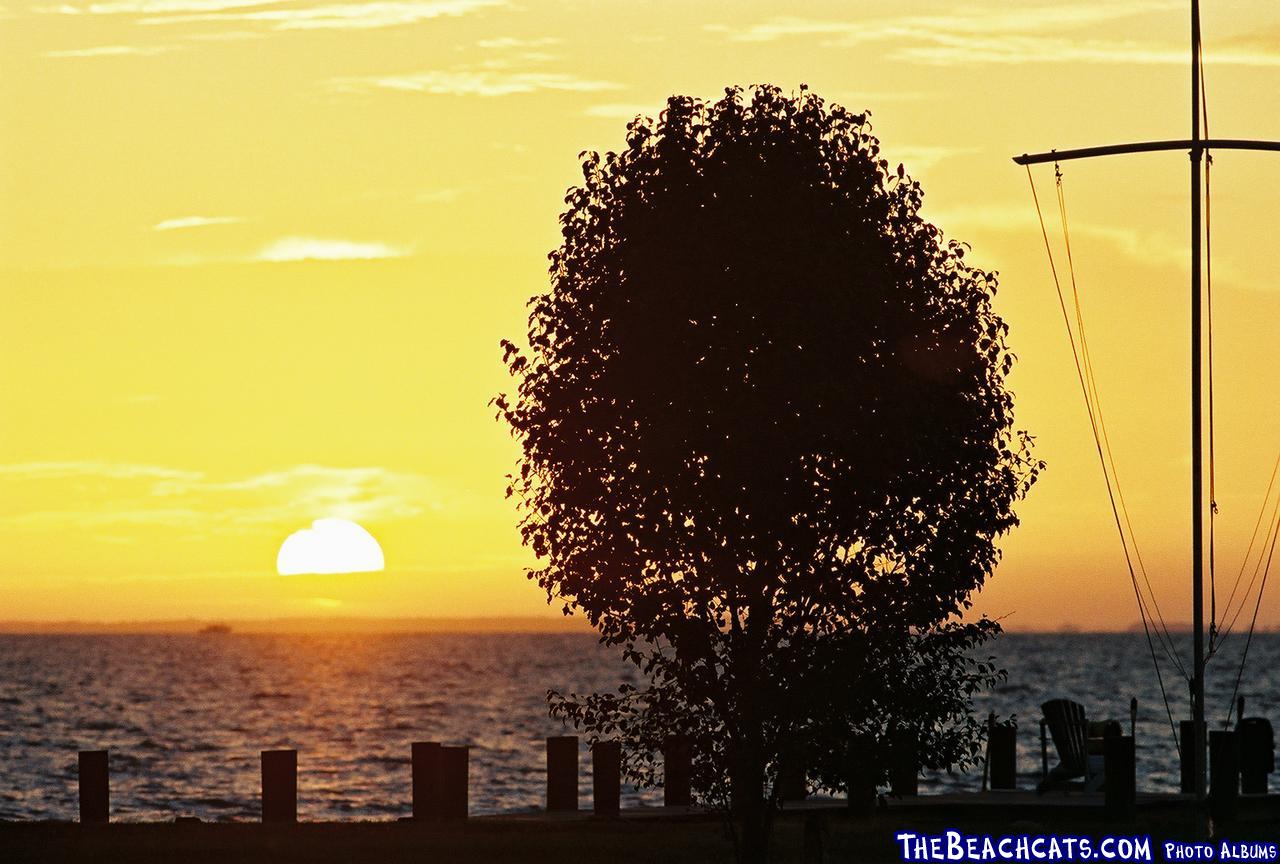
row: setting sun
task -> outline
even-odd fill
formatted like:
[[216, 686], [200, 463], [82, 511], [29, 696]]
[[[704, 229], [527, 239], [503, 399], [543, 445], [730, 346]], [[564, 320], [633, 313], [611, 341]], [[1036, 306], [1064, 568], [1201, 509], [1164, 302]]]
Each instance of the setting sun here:
[[1273, 251], [1280, 161], [1280, 0], [746, 0], [663, 4], [485, 0], [0, 0], [0, 489], [0, 862], [418, 862], [833, 862], [1242, 860], [1280, 864], [1275, 736], [1280, 717], [1280, 592], [1264, 595], [1280, 538], [1280, 269]]
[[[1177, 137], [1187, 102], [1187, 14], [1155, 1], [975, 4], [813, 2], [784, 13], [773, 3], [681, 4], [655, 16], [636, 4], [521, 4], [491, 0], [398, 2], [5, 2], [0, 25], [11, 34], [0, 57], [0, 286], [0, 589], [7, 621], [251, 619], [296, 615], [314, 592], [339, 598], [354, 615], [560, 616], [523, 572], [534, 564], [504, 493], [517, 448], [488, 405], [508, 385], [498, 341], [525, 333], [527, 299], [547, 289], [547, 254], [559, 245], [565, 190], [583, 179], [577, 153], [623, 149], [634, 115], [658, 116], [673, 93], [715, 100], [728, 85], [770, 81], [793, 93], [802, 83], [829, 101], [871, 114], [884, 158], [924, 185], [924, 218], [972, 248], [972, 261], [1001, 273], [996, 309], [1011, 327], [1018, 427], [1031, 431], [1048, 466], [975, 607], [1019, 628], [1127, 629], [1138, 621], [1026, 176], [1009, 158], [1028, 151]], [[1110, 437], [1150, 580], [1170, 609], [1190, 609], [1189, 567], [1186, 158], [1150, 153], [1133, 159], [1064, 162], [1075, 266]], [[1277, 160], [1225, 151], [1213, 167], [1217, 551], [1234, 576], [1248, 543], [1280, 434], [1275, 402], [1274, 328], [1280, 304], [1267, 232]], [[1204, 3], [1205, 75], [1216, 136], [1277, 138], [1280, 3]], [[395, 552], [376, 589], [265, 578], [283, 539], [321, 515], [356, 520]], [[1053, 188], [1052, 166], [1038, 166], [1041, 196]], [[1280, 602], [1265, 597], [1260, 617], [1274, 621]]]
[[281, 575], [324, 574], [339, 574], [383, 571], [385, 562], [382, 550], [375, 538], [359, 524], [343, 519], [327, 518], [314, 521], [312, 527], [294, 532], [281, 545], [277, 558], [277, 572]]

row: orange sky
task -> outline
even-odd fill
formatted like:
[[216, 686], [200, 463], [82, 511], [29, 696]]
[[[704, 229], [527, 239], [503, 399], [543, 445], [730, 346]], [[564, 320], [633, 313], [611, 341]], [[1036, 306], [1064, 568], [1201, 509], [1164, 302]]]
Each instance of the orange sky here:
[[[297, 615], [449, 616], [555, 614], [520, 573], [526, 560], [502, 489], [517, 452], [486, 402], [505, 385], [497, 340], [523, 335], [524, 300], [543, 289], [565, 188], [576, 180], [578, 151], [621, 147], [627, 117], [657, 111], [671, 92], [715, 98], [727, 83], [807, 84], [829, 99], [872, 111], [885, 154], [924, 182], [927, 215], [1003, 274], [999, 307], [1011, 325], [1019, 419], [1049, 464], [979, 605], [1016, 628], [1128, 628], [1136, 616], [1023, 173], [1008, 160], [1014, 152], [1187, 135], [1187, 14], [1182, 1], [903, 3], [735, 3], [507, 2], [503, 0], [3, 0], [0, 25], [0, 619], [266, 618]], [[1187, 157], [1169, 152], [1066, 165], [1075, 252], [1100, 387], [1142, 551], [1168, 618], [1188, 618]], [[1233, 580], [1280, 442], [1277, 348], [1280, 296], [1269, 245], [1280, 156], [1222, 152], [1215, 161], [1213, 214], [1218, 364], [1220, 559], [1225, 584]], [[1272, 2], [1204, 2], [1211, 132], [1224, 137], [1280, 138], [1280, 10]], [[387, 572], [346, 576], [275, 576], [275, 552], [287, 535], [327, 515], [358, 520], [382, 542]], [[1277, 624], [1280, 601], [1266, 602], [1262, 622]], [[1049, 195], [1052, 170], [1036, 173]]]

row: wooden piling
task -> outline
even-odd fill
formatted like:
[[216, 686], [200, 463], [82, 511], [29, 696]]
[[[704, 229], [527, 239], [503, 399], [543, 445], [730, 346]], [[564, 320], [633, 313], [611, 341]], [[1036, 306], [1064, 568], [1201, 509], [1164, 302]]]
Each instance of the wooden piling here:
[[431, 821], [441, 819], [441, 744], [437, 742], [415, 742], [411, 744], [412, 784], [412, 812], [414, 820]]
[[1194, 721], [1184, 720], [1179, 722], [1179, 732], [1181, 757], [1180, 772], [1180, 791], [1185, 794], [1196, 794], [1197, 784], [1196, 779], [1202, 774], [1197, 763], [1204, 751], [1203, 743], [1205, 739], [1205, 724], [1201, 723], [1198, 728], [1199, 732], [1198, 743], [1195, 734], [1197, 727]]
[[578, 807], [578, 772], [579, 738], [572, 736], [551, 736], [546, 739], [546, 806], [547, 812], [559, 812], [576, 811]]
[[1136, 761], [1135, 744], [1133, 736], [1111, 735], [1104, 738], [1104, 792], [1105, 808], [1109, 819], [1132, 820], [1136, 811]]
[[663, 788], [664, 806], [691, 806], [692, 802], [691, 786], [692, 762], [692, 752], [690, 743], [685, 736], [673, 735], [666, 738], [663, 748], [664, 772]]
[[263, 823], [291, 823], [297, 821], [297, 751], [290, 749], [261, 751], [261, 818]]
[[1259, 716], [1240, 719], [1237, 728], [1239, 739], [1241, 785], [1241, 792], [1245, 794], [1265, 794], [1268, 790], [1268, 776], [1274, 769], [1274, 743], [1273, 730], [1269, 721]]
[[1210, 755], [1210, 811], [1215, 822], [1230, 822], [1236, 817], [1239, 788], [1239, 759], [1238, 738], [1235, 731], [1214, 730], [1209, 735]]
[[441, 770], [441, 817], [447, 820], [466, 820], [469, 814], [469, 746], [442, 746], [440, 750]]
[[621, 744], [617, 741], [597, 741], [592, 746], [593, 815], [601, 817], [617, 817], [620, 811], [621, 765]]
[[1011, 790], [1016, 788], [1016, 748], [1017, 744], [1016, 727], [1011, 721], [1004, 723], [992, 723], [989, 729], [988, 748], [990, 776], [990, 789], [995, 790]]
[[80, 823], [84, 824], [105, 823], [109, 822], [109, 785], [108, 750], [96, 750], [94, 751], [79, 751], [78, 756], [78, 782]]

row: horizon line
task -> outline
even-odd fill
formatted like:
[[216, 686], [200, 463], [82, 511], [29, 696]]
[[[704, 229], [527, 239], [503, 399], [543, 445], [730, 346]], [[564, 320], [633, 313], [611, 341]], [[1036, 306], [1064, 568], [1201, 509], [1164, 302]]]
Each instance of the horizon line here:
[[164, 634], [198, 633], [201, 628], [220, 625], [230, 627], [232, 632], [246, 634], [297, 633], [427, 633], [440, 632], [463, 633], [545, 633], [594, 632], [582, 618], [561, 616], [496, 615], [492, 616], [281, 616], [257, 618], [199, 617], [152, 619], [89, 620], [73, 619], [0, 619], [0, 635], [55, 635]]
[[[242, 634], [323, 633], [379, 634], [484, 633], [536, 634], [541, 633], [596, 633], [584, 619], [576, 616], [543, 615], [407, 616], [280, 616], [256, 618], [204, 617], [98, 620], [70, 619], [0, 619], [0, 635], [55, 635], [168, 634], [197, 633], [203, 628], [213, 625], [228, 626], [233, 632]], [[1141, 633], [1141, 622], [1132, 622], [1128, 626], [1088, 628], [1067, 624], [1043, 627], [1005, 627], [1005, 635], [1073, 635]], [[1168, 628], [1170, 633], [1191, 635], [1190, 625], [1173, 624]], [[1280, 632], [1280, 628], [1270, 627], [1257, 632]]]

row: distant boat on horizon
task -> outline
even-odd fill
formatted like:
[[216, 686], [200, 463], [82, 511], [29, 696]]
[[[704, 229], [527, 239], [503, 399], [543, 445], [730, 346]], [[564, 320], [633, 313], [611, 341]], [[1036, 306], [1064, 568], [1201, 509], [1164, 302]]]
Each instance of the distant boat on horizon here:
[[223, 624], [210, 624], [201, 628], [198, 632], [201, 635], [223, 635], [232, 633], [232, 629], [229, 625]]

